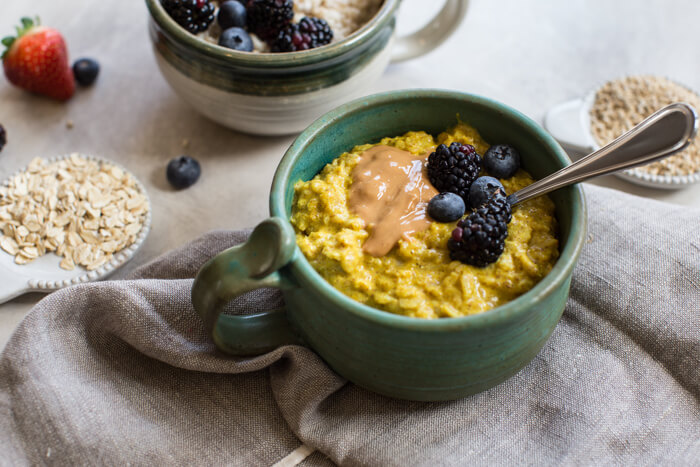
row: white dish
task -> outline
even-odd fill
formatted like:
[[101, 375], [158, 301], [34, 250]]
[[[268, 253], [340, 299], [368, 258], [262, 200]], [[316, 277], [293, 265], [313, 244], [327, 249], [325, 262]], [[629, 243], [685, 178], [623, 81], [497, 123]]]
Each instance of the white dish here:
[[[590, 129], [590, 111], [592, 107], [597, 89], [595, 89], [582, 98], [574, 99], [558, 105], [549, 110], [545, 116], [544, 126], [566, 150], [582, 156], [601, 148], [595, 141]], [[647, 187], [666, 189], [679, 189], [700, 182], [700, 172], [688, 175], [679, 176], [663, 175], [653, 175], [634, 168], [615, 173], [615, 175], [630, 182]]]
[[[151, 224], [151, 203], [144, 186], [132, 173], [138, 189], [146, 198], [148, 206], [148, 211], [142, 227], [138, 234], [135, 242], [130, 246], [115, 253], [111, 260], [95, 270], [91, 271], [77, 265], [74, 270], [70, 271], [60, 268], [59, 264], [62, 258], [54, 253], [48, 253], [25, 265], [16, 264], [13, 256], [0, 249], [0, 304], [28, 292], [49, 292], [72, 285], [102, 279], [108, 276], [129, 261], [143, 243], [150, 230]], [[92, 156], [81, 156], [88, 159], [113, 165], [129, 173], [124, 167], [112, 161]], [[70, 156], [64, 156], [47, 159], [50, 163]], [[15, 173], [2, 184], [7, 185]]]

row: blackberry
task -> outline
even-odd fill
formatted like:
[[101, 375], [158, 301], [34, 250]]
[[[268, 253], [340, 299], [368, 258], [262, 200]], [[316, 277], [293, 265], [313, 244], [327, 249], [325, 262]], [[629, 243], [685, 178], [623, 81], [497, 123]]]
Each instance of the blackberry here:
[[180, 25], [191, 33], [196, 34], [200, 32], [205, 31], [214, 20], [215, 6], [208, 0], [161, 0], [161, 3], [168, 14]]
[[3, 148], [7, 142], [7, 135], [5, 130], [3, 126], [1, 124], [0, 127], [0, 150], [1, 152]]
[[248, 30], [254, 33], [263, 40], [268, 41], [274, 40], [278, 35], [280, 31], [290, 24], [294, 14], [292, 0], [248, 0], [246, 4], [247, 14], [247, 22]]
[[482, 158], [471, 145], [453, 142], [449, 147], [443, 144], [439, 145], [434, 152], [430, 154], [427, 165], [428, 177], [435, 188], [441, 192], [450, 192], [458, 194], [468, 204], [469, 189], [474, 180], [478, 177], [481, 168]]
[[305, 17], [297, 24], [290, 24], [280, 31], [276, 38], [271, 45], [271, 52], [291, 52], [310, 49], [329, 44], [333, 38], [333, 32], [327, 22], [323, 19], [312, 17]]
[[511, 207], [503, 193], [499, 190], [481, 207], [473, 212], [466, 218], [459, 221], [452, 233], [452, 237], [447, 241], [451, 259], [479, 267], [484, 267], [498, 260], [504, 250], [506, 238], [508, 234], [508, 223], [511, 219], [512, 215]]

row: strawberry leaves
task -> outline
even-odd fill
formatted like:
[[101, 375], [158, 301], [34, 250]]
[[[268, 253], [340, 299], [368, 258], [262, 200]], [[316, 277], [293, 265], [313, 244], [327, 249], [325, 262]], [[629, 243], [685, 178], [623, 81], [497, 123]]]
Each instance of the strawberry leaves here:
[[35, 27], [40, 25], [40, 20], [38, 16], [33, 19], [29, 17], [24, 17], [20, 18], [21, 26], [15, 26], [16, 36], [7, 36], [1, 39], [0, 41], [6, 48], [0, 57], [0, 59], [4, 59], [9, 50], [14, 43], [18, 39], [24, 35], [30, 30]]

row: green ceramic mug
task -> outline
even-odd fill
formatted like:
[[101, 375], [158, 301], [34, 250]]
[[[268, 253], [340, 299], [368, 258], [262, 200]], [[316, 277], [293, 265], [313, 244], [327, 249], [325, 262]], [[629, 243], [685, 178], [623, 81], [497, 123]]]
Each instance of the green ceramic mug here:
[[[576, 185], [551, 193], [560, 227], [560, 257], [551, 272], [529, 292], [498, 308], [474, 316], [425, 320], [396, 315], [363, 305], [338, 292], [314, 270], [296, 245], [294, 231], [289, 221], [296, 181], [312, 179], [327, 163], [354, 146], [413, 130], [424, 130], [436, 134], [457, 123], [456, 116], [476, 127], [487, 141], [511, 143], [520, 149], [524, 167], [537, 179], [571, 163], [562, 148], [539, 125], [517, 111], [489, 99], [457, 92], [433, 90], [410, 90], [379, 94], [348, 103], [318, 119], [297, 138], [281, 161], [274, 178], [270, 196], [271, 217], [256, 228], [247, 243], [222, 252], [203, 266], [195, 280], [192, 293], [194, 307], [204, 320], [220, 350], [239, 355], [258, 354], [286, 344], [302, 344], [313, 348], [333, 370], [356, 384], [385, 395], [412, 400], [449, 400], [480, 392], [502, 382], [525, 366], [544, 345], [560, 318], [566, 304], [572, 271], [585, 237], [585, 204], [582, 190]], [[261, 287], [281, 288], [286, 308], [250, 316], [234, 316], [221, 313], [226, 303], [243, 293]]]

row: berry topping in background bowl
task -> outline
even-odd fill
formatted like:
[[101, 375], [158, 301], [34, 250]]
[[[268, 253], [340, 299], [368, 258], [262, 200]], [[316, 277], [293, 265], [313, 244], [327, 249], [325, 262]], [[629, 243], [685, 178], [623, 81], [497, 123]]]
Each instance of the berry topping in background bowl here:
[[7, 36], [2, 39], [2, 44], [7, 48], [2, 55], [4, 72], [10, 83], [31, 92], [64, 101], [70, 98], [75, 90], [74, 76], [68, 61], [68, 51], [62, 35], [55, 29], [41, 26], [38, 18], [33, 19], [25, 17], [21, 19], [21, 26], [17, 28], [17, 36]]
[[271, 52], [291, 52], [311, 49], [329, 44], [333, 38], [333, 32], [326, 21], [319, 18], [305, 17], [297, 24], [290, 24], [280, 31], [271, 46]]
[[264, 40], [271, 40], [277, 37], [280, 31], [290, 24], [294, 16], [293, 4], [292, 0], [249, 0], [246, 5], [247, 13], [247, 22], [248, 30]]
[[76, 82], [82, 86], [89, 86], [93, 84], [97, 78], [100, 68], [99, 64], [96, 60], [89, 58], [82, 58], [75, 61], [72, 68]]
[[3, 148], [7, 142], [7, 136], [5, 128], [1, 125], [0, 126], [0, 150], [1, 152]]
[[247, 21], [247, 14], [245, 6], [239, 0], [229, 0], [221, 3], [217, 16], [217, 21], [221, 29], [225, 30], [232, 27], [245, 28]]
[[[216, 4], [206, 0], [161, 0], [164, 9], [182, 27], [204, 40], [214, 42], [223, 47], [244, 52], [292, 52], [308, 50], [330, 44], [335, 36], [330, 24], [325, 19], [301, 13], [310, 9], [304, 0], [298, 0], [303, 6], [296, 12], [294, 0], [229, 0]], [[217, 19], [216, 24], [211, 28], [213, 17]], [[335, 8], [341, 8], [339, 3]], [[234, 31], [228, 30], [236, 27]]]
[[356, 0], [352, 2], [344, 0], [183, 0], [154, 0], [159, 2], [170, 17], [184, 29], [205, 41], [221, 45], [220, 37], [222, 32], [232, 27], [244, 28], [252, 37], [255, 52], [293, 52], [307, 50], [329, 44], [334, 40], [341, 40], [356, 31], [373, 18], [382, 5], [382, 0]]
[[224, 30], [219, 39], [219, 45], [235, 50], [246, 52], [250, 52], [253, 51], [253, 42], [249, 34], [243, 29], [239, 27], [231, 27]]
[[208, 0], [161, 0], [162, 5], [166, 11], [177, 23], [188, 31], [194, 34], [207, 30], [214, 20], [215, 14], [215, 6]]

